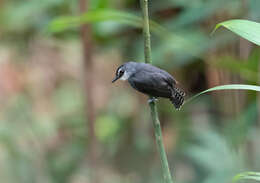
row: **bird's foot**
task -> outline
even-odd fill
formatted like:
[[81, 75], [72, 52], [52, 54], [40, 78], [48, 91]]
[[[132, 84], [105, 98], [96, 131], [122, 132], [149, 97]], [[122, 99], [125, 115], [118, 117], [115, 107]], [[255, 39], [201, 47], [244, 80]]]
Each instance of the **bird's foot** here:
[[156, 97], [152, 97], [148, 99], [148, 103], [153, 103], [157, 101], [158, 99]]

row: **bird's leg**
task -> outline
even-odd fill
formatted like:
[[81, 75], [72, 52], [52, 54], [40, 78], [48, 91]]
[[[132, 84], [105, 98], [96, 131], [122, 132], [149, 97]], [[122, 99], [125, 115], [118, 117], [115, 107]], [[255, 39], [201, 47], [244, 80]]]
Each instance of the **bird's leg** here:
[[156, 102], [158, 99], [156, 97], [152, 97], [148, 99], [148, 103]]

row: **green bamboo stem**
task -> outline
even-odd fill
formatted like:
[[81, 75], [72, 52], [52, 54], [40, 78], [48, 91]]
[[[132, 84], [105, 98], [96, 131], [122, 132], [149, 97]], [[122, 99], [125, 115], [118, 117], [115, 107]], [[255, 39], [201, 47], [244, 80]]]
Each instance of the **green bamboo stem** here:
[[163, 174], [163, 176], [165, 183], [173, 183], [171, 175], [168, 164], [166, 153], [164, 147], [162, 134], [160, 124], [159, 117], [158, 119], [157, 107], [154, 101], [150, 102], [149, 103], [151, 111], [151, 115], [154, 129], [155, 129], [155, 135], [157, 146], [159, 153], [161, 161], [162, 168]]
[[143, 13], [143, 27], [144, 43], [144, 48], [145, 62], [148, 63], [152, 63], [151, 54], [151, 49], [150, 32], [149, 20], [148, 7], [148, 0], [141, 0], [141, 2]]
[[[171, 175], [168, 164], [167, 157], [164, 146], [163, 141], [159, 118], [158, 119], [158, 114], [156, 104], [154, 100], [150, 100], [149, 105], [150, 105], [151, 113], [152, 120], [155, 133], [156, 142], [160, 157], [161, 161], [163, 175], [165, 183], [173, 183]], [[148, 63], [152, 63], [151, 56], [151, 45], [150, 36], [149, 23], [148, 4], [148, 0], [141, 0], [141, 4], [143, 13], [143, 24], [144, 42], [144, 46], [145, 62]], [[152, 99], [151, 95], [149, 99]]]

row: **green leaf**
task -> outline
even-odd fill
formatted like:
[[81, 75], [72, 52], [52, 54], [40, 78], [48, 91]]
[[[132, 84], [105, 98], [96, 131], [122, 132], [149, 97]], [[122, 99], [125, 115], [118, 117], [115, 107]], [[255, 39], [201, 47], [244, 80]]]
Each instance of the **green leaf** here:
[[[121, 24], [138, 28], [142, 28], [143, 24], [142, 17], [138, 16], [133, 13], [126, 12], [113, 9], [99, 9], [95, 10], [92, 10], [78, 16], [65, 16], [56, 18], [48, 24], [48, 32], [52, 33], [56, 33], [64, 31], [68, 29], [74, 28], [78, 27], [83, 24], [87, 24], [91, 23], [92, 24], [102, 22], [110, 21]], [[198, 34], [193, 32], [192, 36], [183, 36], [183, 34], [172, 32], [167, 29], [154, 21], [150, 20], [150, 31], [159, 37], [164, 41], [163, 44], [168, 43], [169, 49], [171, 49], [166, 52], [173, 53], [177, 53], [184, 49], [187, 50], [186, 55], [191, 56], [197, 56], [201, 53], [203, 49], [207, 47], [208, 40], [204, 34]]]
[[246, 20], [234, 19], [236, 20], [230, 20], [217, 24], [215, 28], [212, 33], [213, 34], [219, 27], [223, 26], [233, 32], [237, 34], [245, 39], [254, 43], [260, 46], [260, 23], [255, 22]]
[[251, 180], [260, 181], [260, 173], [258, 172], [245, 172], [243, 173], [237, 174], [233, 179], [233, 180], [231, 181], [236, 182], [240, 180], [245, 180], [243, 179]]
[[[55, 19], [49, 24], [48, 28], [49, 32], [60, 32], [70, 28], [74, 28], [87, 23], [95, 23], [107, 21], [112, 21], [130, 26], [142, 28], [142, 18], [136, 15], [127, 12], [110, 9], [99, 9], [97, 10], [90, 11], [79, 16], [69, 16], [59, 17]], [[166, 29], [161, 26], [153, 21], [150, 21], [151, 30], [156, 33], [162, 35], [169, 34]]]
[[236, 84], [232, 84], [228, 85], [223, 85], [214, 87], [203, 91], [199, 93], [188, 99], [185, 103], [187, 103], [201, 95], [208, 92], [222, 90], [245, 90], [260, 91], [260, 86], [252, 85]]
[[52, 32], [58, 32], [63, 31], [66, 29], [76, 27], [82, 25], [80, 24], [89, 23], [93, 23], [105, 21], [113, 20], [118, 22], [121, 23], [137, 27], [140, 26], [141, 20], [140, 18], [136, 16], [129, 13], [119, 11], [104, 9], [98, 9], [100, 10], [95, 10], [87, 12], [80, 16], [69, 16], [59, 17], [53, 20], [49, 25], [49, 31]]

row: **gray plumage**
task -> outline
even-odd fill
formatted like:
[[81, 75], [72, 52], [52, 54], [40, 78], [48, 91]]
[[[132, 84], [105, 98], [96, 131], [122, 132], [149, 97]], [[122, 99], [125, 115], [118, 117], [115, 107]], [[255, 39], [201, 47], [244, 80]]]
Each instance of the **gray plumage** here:
[[150, 96], [157, 97], [169, 98], [174, 105], [176, 109], [179, 109], [182, 104], [183, 104], [185, 93], [180, 89], [176, 86], [177, 84], [176, 80], [167, 72], [159, 68], [149, 64], [133, 62], [128, 62], [118, 67], [115, 79], [111, 82], [115, 82], [118, 79], [127, 80], [133, 88], [141, 92]]

